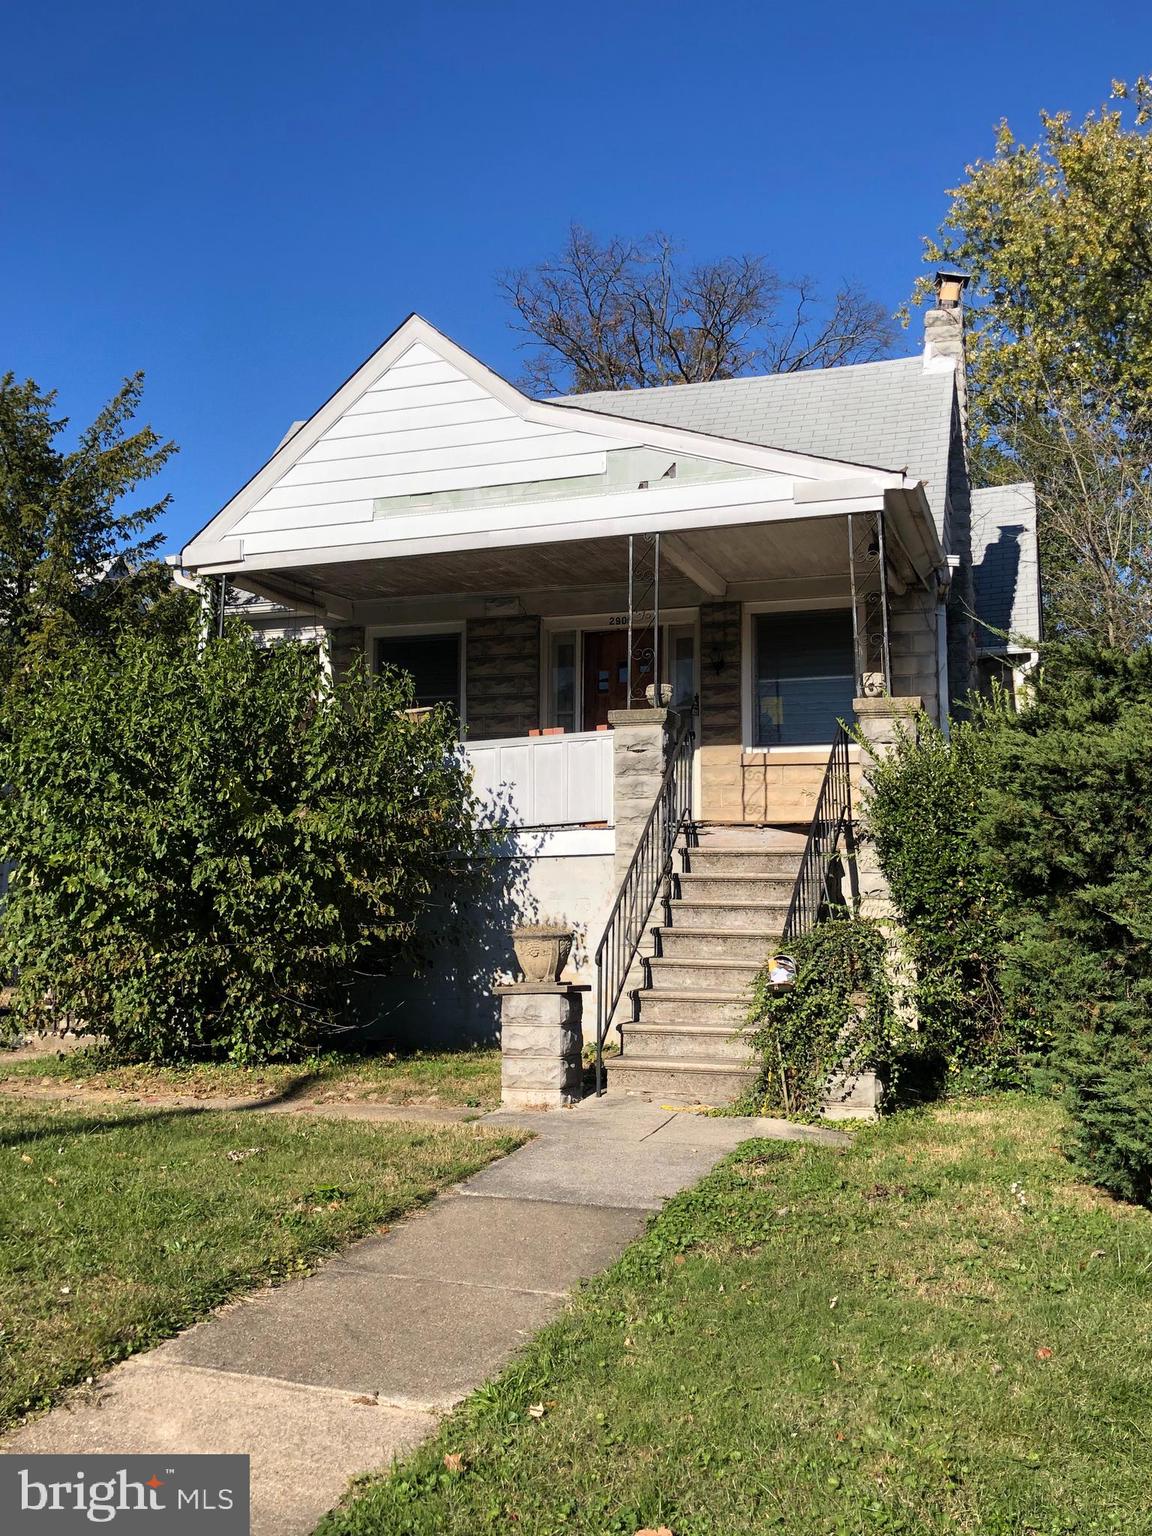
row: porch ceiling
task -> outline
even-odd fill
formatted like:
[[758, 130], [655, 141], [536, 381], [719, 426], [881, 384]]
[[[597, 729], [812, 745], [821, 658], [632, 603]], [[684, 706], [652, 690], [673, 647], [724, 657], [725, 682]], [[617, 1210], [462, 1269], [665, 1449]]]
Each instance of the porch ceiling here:
[[[297, 587], [355, 602], [394, 597], [541, 591], [617, 585], [627, 580], [627, 537], [619, 536], [493, 549], [459, 551], [293, 567], [252, 573], [264, 585], [273, 586], [279, 574]], [[702, 563], [728, 584], [822, 577], [848, 577], [846, 519], [827, 517], [699, 530], [668, 536], [663, 562], [670, 576], [685, 577], [671, 549]], [[232, 579], [243, 587], [244, 575], [238, 571]]]

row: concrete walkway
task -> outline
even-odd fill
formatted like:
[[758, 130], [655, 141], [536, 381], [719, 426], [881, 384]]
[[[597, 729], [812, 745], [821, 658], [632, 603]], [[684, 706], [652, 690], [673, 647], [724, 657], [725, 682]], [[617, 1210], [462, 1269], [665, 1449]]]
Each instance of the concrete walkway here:
[[357, 1474], [385, 1466], [435, 1431], [439, 1415], [492, 1375], [560, 1308], [570, 1287], [609, 1264], [668, 1197], [697, 1180], [733, 1147], [752, 1136], [779, 1136], [841, 1146], [849, 1139], [840, 1133], [768, 1120], [711, 1118], [675, 1113], [633, 1100], [604, 1098], [564, 1113], [534, 1115], [494, 1112], [484, 1123], [529, 1125], [537, 1139], [434, 1201], [431, 1206], [383, 1235], [360, 1240], [314, 1274], [234, 1304], [174, 1339], [111, 1370], [92, 1387], [0, 1443], [3, 1452], [237, 1452], [252, 1455], [252, 1536], [306, 1536]]

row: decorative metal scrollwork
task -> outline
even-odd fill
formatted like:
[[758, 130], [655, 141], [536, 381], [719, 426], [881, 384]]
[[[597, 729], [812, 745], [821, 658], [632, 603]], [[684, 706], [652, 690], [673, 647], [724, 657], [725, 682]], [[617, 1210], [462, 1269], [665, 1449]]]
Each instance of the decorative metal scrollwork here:
[[[627, 708], [640, 707], [645, 701], [646, 679], [654, 684], [659, 681], [660, 593], [660, 533], [628, 536], [628, 633]], [[654, 700], [659, 701], [659, 689], [654, 691]]]
[[876, 513], [850, 513], [847, 518], [854, 646], [857, 682], [862, 696], [882, 696], [891, 692], [890, 618], [885, 539], [885, 513], [880, 511]]

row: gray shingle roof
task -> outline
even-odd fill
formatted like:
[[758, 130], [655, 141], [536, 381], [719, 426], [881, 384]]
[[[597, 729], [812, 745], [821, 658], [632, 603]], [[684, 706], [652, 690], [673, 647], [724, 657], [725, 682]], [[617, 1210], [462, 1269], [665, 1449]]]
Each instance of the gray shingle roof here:
[[974, 490], [971, 498], [973, 577], [976, 614], [991, 629], [977, 628], [977, 643], [983, 650], [1019, 649], [1019, 638], [1013, 644], [1001, 631], [1026, 640], [1039, 640], [1041, 619], [1035, 491], [1031, 484], [1017, 484]]
[[943, 520], [954, 379], [952, 371], [925, 370], [922, 357], [722, 381], [562, 397], [555, 402], [737, 440], [893, 470], [904, 470], [923, 480], [939, 527]]

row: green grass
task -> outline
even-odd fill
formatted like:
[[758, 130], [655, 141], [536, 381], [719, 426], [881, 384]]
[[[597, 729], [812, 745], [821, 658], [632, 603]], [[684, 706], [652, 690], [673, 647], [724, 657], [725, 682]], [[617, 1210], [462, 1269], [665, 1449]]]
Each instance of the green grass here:
[[426, 1201], [438, 1190], [517, 1146], [524, 1138], [471, 1125], [374, 1124], [203, 1111], [68, 1111], [0, 1098], [0, 1427], [56, 1398], [63, 1388], [205, 1316], [214, 1306], [255, 1286], [304, 1272], [320, 1257]]
[[514, 1531], [520, 1536], [608, 1536], [666, 1527], [677, 1536], [953, 1536], [1062, 1536], [1066, 1533], [1148, 1533], [1152, 1524], [1152, 1216], [1077, 1185], [1059, 1151], [1064, 1122], [1052, 1104], [1006, 1096], [903, 1117], [865, 1131], [845, 1154], [769, 1141], [749, 1143], [697, 1187], [672, 1201], [638, 1242], [496, 1382], [469, 1399], [432, 1442], [384, 1478], [371, 1481], [321, 1527], [322, 1536], [463, 1536]]
[[348, 1101], [390, 1104], [493, 1107], [500, 1102], [500, 1055], [495, 1049], [366, 1054], [325, 1052], [299, 1063], [252, 1067], [210, 1063], [176, 1067], [120, 1062], [98, 1047], [7, 1062], [0, 1052], [0, 1085], [75, 1088], [150, 1097], [175, 1094], [199, 1097], [277, 1097], [288, 1093], [307, 1101]]

